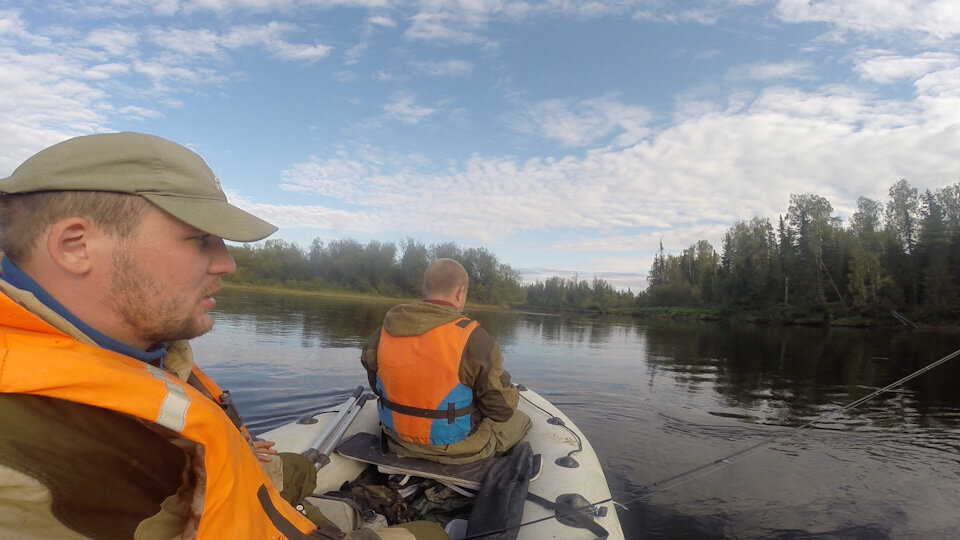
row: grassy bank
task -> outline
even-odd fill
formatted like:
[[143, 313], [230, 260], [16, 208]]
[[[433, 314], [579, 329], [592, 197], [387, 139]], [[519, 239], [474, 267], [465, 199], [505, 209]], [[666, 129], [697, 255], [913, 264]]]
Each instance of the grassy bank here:
[[[639, 307], [604, 310], [593, 307], [585, 309], [573, 307], [549, 308], [541, 306], [514, 306], [514, 309], [560, 313], [566, 312], [605, 315], [623, 315], [646, 319], [701, 321], [725, 321], [738, 323], [755, 324], [848, 327], [864, 328], [875, 327], [903, 327], [907, 326], [895, 319], [887, 310], [873, 310], [855, 311], [839, 305], [829, 305], [824, 307], [801, 308], [789, 306], [776, 306], [763, 309], [745, 309], [690, 307]], [[960, 328], [960, 320], [929, 320], [921, 314], [911, 313], [902, 313], [904, 317], [919, 327]]]
[[327, 290], [305, 289], [294, 286], [282, 285], [268, 285], [224, 283], [223, 288], [229, 290], [245, 290], [291, 294], [311, 296], [372, 301], [378, 301], [386, 303], [401, 303], [417, 300], [412, 298], [395, 297], [351, 291]]

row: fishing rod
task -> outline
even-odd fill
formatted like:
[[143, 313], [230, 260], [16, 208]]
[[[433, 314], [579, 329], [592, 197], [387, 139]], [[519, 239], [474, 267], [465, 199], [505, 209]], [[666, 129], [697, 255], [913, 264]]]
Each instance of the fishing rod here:
[[915, 378], [934, 369], [939, 366], [960, 355], [960, 348], [934, 362], [888, 385], [858, 399], [840, 408], [823, 414], [795, 428], [788, 434], [770, 438], [707, 463], [657, 481], [640, 488], [640, 493], [622, 506], [626, 507], [635, 503], [652, 494], [666, 491], [700, 478], [733, 464], [735, 459], [738, 460], [775, 443], [785, 441], [793, 438], [803, 431], [831, 417], [851, 410], [863, 404], [884, 393], [895, 389]]

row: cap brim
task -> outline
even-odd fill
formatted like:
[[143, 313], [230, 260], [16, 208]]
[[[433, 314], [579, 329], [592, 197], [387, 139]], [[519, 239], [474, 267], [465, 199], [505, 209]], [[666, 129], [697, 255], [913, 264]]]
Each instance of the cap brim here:
[[184, 222], [202, 231], [228, 240], [240, 242], [251, 242], [263, 239], [277, 231], [277, 227], [261, 219], [222, 200], [141, 193], [142, 196], [161, 209]]

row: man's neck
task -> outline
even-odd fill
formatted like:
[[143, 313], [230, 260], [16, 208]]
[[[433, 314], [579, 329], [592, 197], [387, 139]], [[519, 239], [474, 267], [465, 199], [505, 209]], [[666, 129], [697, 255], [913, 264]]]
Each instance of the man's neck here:
[[141, 350], [116, 340], [100, 332], [87, 324], [75, 315], [52, 296], [27, 274], [8, 258], [4, 257], [0, 263], [2, 270], [2, 278], [15, 288], [32, 293], [36, 299], [58, 315], [69, 322], [98, 345], [103, 348], [155, 365], [162, 365], [162, 360], [167, 351], [163, 344], [155, 345], [146, 350]]
[[447, 300], [434, 298], [426, 299], [425, 298], [425, 302], [438, 305], [444, 305], [456, 308], [456, 304]]

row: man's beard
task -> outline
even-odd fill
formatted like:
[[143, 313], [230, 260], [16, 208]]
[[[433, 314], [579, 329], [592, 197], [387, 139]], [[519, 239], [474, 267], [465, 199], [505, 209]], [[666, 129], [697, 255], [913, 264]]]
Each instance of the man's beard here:
[[122, 244], [113, 255], [113, 273], [110, 293], [115, 307], [127, 325], [131, 327], [139, 338], [152, 344], [164, 343], [196, 337], [209, 331], [213, 323], [196, 317], [197, 308], [203, 297], [213, 294], [220, 286], [219, 279], [194, 296], [178, 291], [168, 291], [136, 262]]

